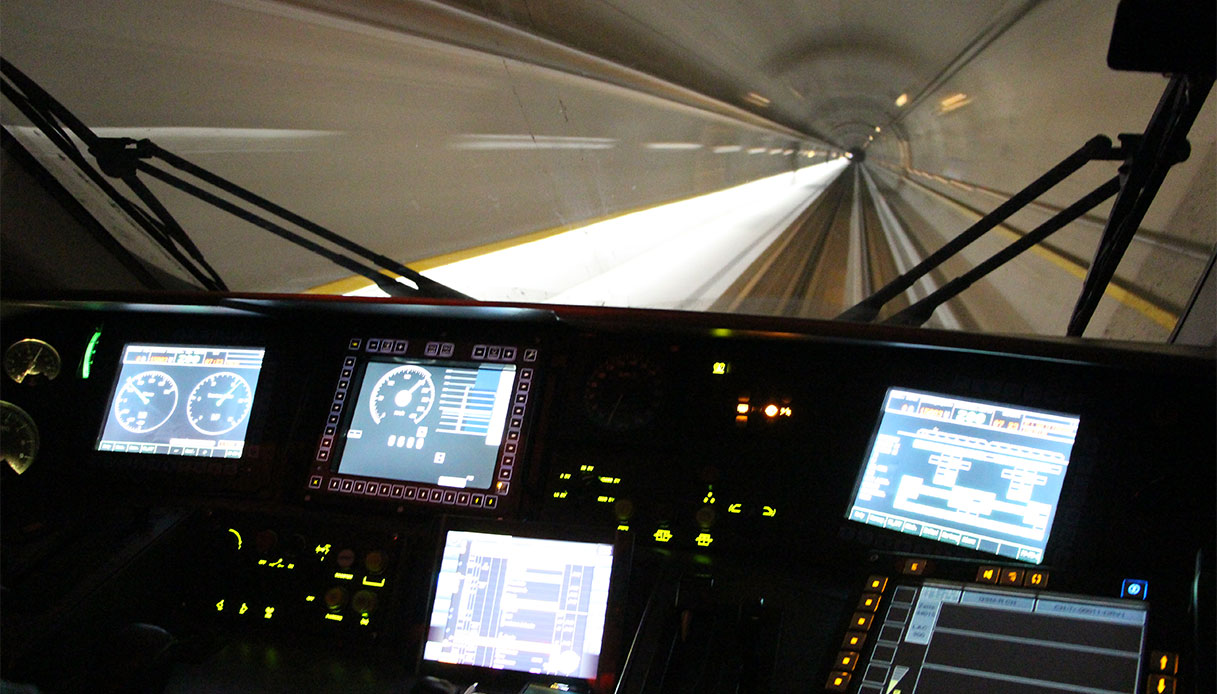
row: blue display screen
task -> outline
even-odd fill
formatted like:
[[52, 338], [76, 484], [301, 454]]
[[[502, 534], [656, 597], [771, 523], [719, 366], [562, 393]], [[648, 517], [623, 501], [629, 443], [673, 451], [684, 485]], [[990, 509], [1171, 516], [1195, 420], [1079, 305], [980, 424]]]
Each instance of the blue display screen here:
[[98, 451], [202, 457], [240, 458], [243, 452], [265, 350], [261, 348], [212, 346], [128, 344], [124, 348], [119, 369], [97, 446]]
[[515, 364], [463, 363], [399, 360], [368, 362], [354, 396], [356, 400], [346, 430], [337, 469], [338, 473], [390, 480], [428, 483], [446, 487], [488, 489], [494, 481], [494, 474], [515, 383]]
[[1079, 424], [1079, 416], [893, 387], [886, 394], [881, 418], [847, 515], [852, 520], [1023, 561], [1040, 564], [1047, 545]]

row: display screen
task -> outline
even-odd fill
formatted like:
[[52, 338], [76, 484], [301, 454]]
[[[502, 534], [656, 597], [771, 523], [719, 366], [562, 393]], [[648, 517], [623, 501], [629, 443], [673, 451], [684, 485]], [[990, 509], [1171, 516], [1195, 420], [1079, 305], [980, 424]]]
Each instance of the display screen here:
[[1147, 619], [1145, 603], [1125, 600], [1104, 600], [1077, 596], [940, 581], [926, 581], [922, 586], [898, 586], [893, 593], [880, 628], [871, 630], [875, 644], [868, 664], [853, 676], [861, 681], [858, 694], [961, 692], [1102, 692], [1136, 694], [1140, 680], [1140, 661]]
[[435, 584], [428, 635], [422, 658], [427, 661], [586, 679], [596, 678], [601, 651], [613, 564], [613, 544], [449, 530]]
[[937, 394], [892, 388], [887, 392], [880, 421], [847, 516], [852, 520], [1037, 564], [1043, 560], [1079, 423], [1078, 416]]
[[494, 481], [495, 468], [511, 403], [516, 373], [515, 364], [459, 363], [403, 359], [392, 361], [368, 361], [354, 395], [355, 403], [345, 429], [344, 444], [337, 463], [337, 473], [399, 481], [420, 482], [455, 488], [488, 489]]
[[97, 445], [99, 451], [205, 457], [238, 458], [242, 455], [265, 351], [261, 348], [178, 345], [129, 344], [124, 347], [117, 377], [110, 398], [107, 415]]

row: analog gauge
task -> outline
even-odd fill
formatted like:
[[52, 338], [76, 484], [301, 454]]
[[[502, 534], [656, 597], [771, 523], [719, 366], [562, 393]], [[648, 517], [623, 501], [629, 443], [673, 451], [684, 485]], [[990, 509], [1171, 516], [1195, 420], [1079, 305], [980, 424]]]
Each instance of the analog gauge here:
[[19, 475], [25, 472], [34, 461], [39, 449], [39, 434], [35, 423], [28, 413], [19, 407], [8, 402], [0, 401], [0, 454], [7, 465]]
[[595, 423], [607, 429], [620, 431], [638, 428], [646, 425], [653, 419], [659, 407], [662, 393], [662, 380], [660, 367], [649, 359], [635, 355], [623, 355], [608, 359], [595, 369], [586, 383], [584, 394], [584, 403], [590, 419]]
[[56, 349], [45, 341], [30, 338], [21, 340], [13, 344], [5, 351], [3, 364], [6, 374], [17, 383], [38, 383], [41, 379], [52, 380], [59, 375], [61, 368], [61, 359]]
[[411, 365], [402, 365], [389, 371], [377, 381], [371, 392], [369, 404], [373, 421], [379, 425], [387, 418], [393, 419], [404, 418], [417, 423], [428, 415], [435, 397], [434, 386], [430, 373], [422, 367]]
[[161, 371], [152, 370], [142, 372], [128, 379], [116, 394], [114, 408], [114, 416], [123, 428], [134, 433], [144, 433], [154, 430], [164, 424], [176, 408], [178, 397], [178, 389], [174, 380], [167, 374]]
[[209, 375], [193, 388], [187, 400], [187, 417], [192, 426], [201, 433], [209, 435], [217, 435], [229, 432], [243, 422], [250, 413], [253, 399], [252, 390], [248, 382], [240, 374], [225, 371]]

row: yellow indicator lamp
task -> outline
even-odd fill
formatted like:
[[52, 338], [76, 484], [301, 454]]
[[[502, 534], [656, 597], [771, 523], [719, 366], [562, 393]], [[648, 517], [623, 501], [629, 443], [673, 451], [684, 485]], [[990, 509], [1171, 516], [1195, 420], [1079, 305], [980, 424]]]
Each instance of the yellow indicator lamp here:
[[225, 600], [221, 599], [217, 604], [216, 602], [216, 607], [217, 611], [223, 611], [225, 603]]
[[654, 538], [661, 543], [667, 543], [672, 539], [673, 535], [668, 529], [661, 528], [654, 533]]
[[572, 476], [571, 473], [562, 473], [558, 476], [560, 480], [570, 480]]
[[367, 576], [362, 579], [362, 583], [364, 586], [379, 587], [384, 587], [386, 583], [386, 579], [383, 578], [378, 581], [374, 581], [369, 579]]
[[361, 617], [360, 622], [359, 622], [361, 626], [368, 626], [370, 623], [370, 618], [366, 616], [362, 616], [364, 617]]
[[258, 561], [258, 565], [263, 566], [267, 565], [267, 560], [265, 559], [261, 559]]
[[729, 372], [730, 367], [728, 363], [724, 362], [715, 362], [712, 367], [712, 373], [715, 375], [724, 375]]
[[762, 514], [765, 517], [772, 517], [776, 516], [777, 512], [776, 508], [767, 505], [763, 507]]
[[353, 580], [355, 574], [344, 572], [337, 572], [333, 575], [336, 579], [345, 580]]
[[596, 501], [600, 503], [612, 503], [616, 501], [615, 497], [602, 495], [597, 497]]
[[264, 611], [264, 619], [272, 619], [276, 608], [268, 606]]
[[332, 548], [331, 544], [320, 545], [320, 544], [315, 547], [315, 554], [320, 555], [322, 559], [329, 554]]
[[621, 480], [617, 478], [609, 476], [601, 476], [598, 478], [601, 483], [608, 484], [619, 484]]
[[784, 417], [788, 417], [792, 416], [792, 408], [788, 406], [784, 406], [779, 408], [778, 414]]
[[557, 499], [562, 499], [567, 498], [568, 492], [564, 490], [562, 491], [557, 491], [553, 493], [553, 497]]
[[750, 404], [743, 402], [739, 402], [736, 409], [738, 414], [745, 415], [749, 413], [750, 409]]
[[304, 598], [306, 602], [315, 602], [316, 600], [316, 596], [314, 595], [308, 595]]
[[242, 603], [240, 608], [239, 609], [238, 613], [241, 615], [245, 614], [249, 609], [247, 603]]
[[590, 465], [584, 464], [586, 465], [581, 465], [580, 470], [582, 472], [592, 472], [596, 469], [594, 465]]
[[343, 615], [330, 613], [324, 615], [325, 619], [339, 622], [343, 621]]
[[229, 527], [228, 532], [232, 534], [236, 537], [237, 545], [237, 550], [240, 551], [243, 546], [243, 540], [241, 534], [235, 529]]
[[728, 506], [728, 513], [735, 514], [742, 514], [742, 504], [738, 503], [733, 503]]
[[621, 532], [627, 532], [630, 530], [630, 526], [627, 524], [620, 524], [617, 526], [617, 530]]
[[713, 538], [710, 534], [706, 532], [702, 532], [695, 538], [695, 542], [698, 546], [703, 547], [707, 547], [713, 542]]

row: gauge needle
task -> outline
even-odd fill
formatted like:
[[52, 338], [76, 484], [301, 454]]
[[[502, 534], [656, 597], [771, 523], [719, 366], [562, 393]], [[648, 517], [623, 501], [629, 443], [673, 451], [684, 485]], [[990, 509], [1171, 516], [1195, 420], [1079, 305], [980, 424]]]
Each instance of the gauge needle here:
[[128, 384], [129, 389], [135, 393], [141, 400], [146, 406], [150, 401], [151, 393], [144, 393], [137, 389], [133, 383]]
[[37, 351], [30, 360], [30, 362], [23, 373], [14, 379], [18, 383], [22, 383], [25, 377], [35, 373], [37, 366], [37, 361], [44, 349], [40, 346]]
[[221, 394], [209, 393], [206, 397], [217, 399], [217, 405], [223, 405], [224, 401], [225, 401], [233, 396], [238, 386], [235, 382], [227, 393]]

